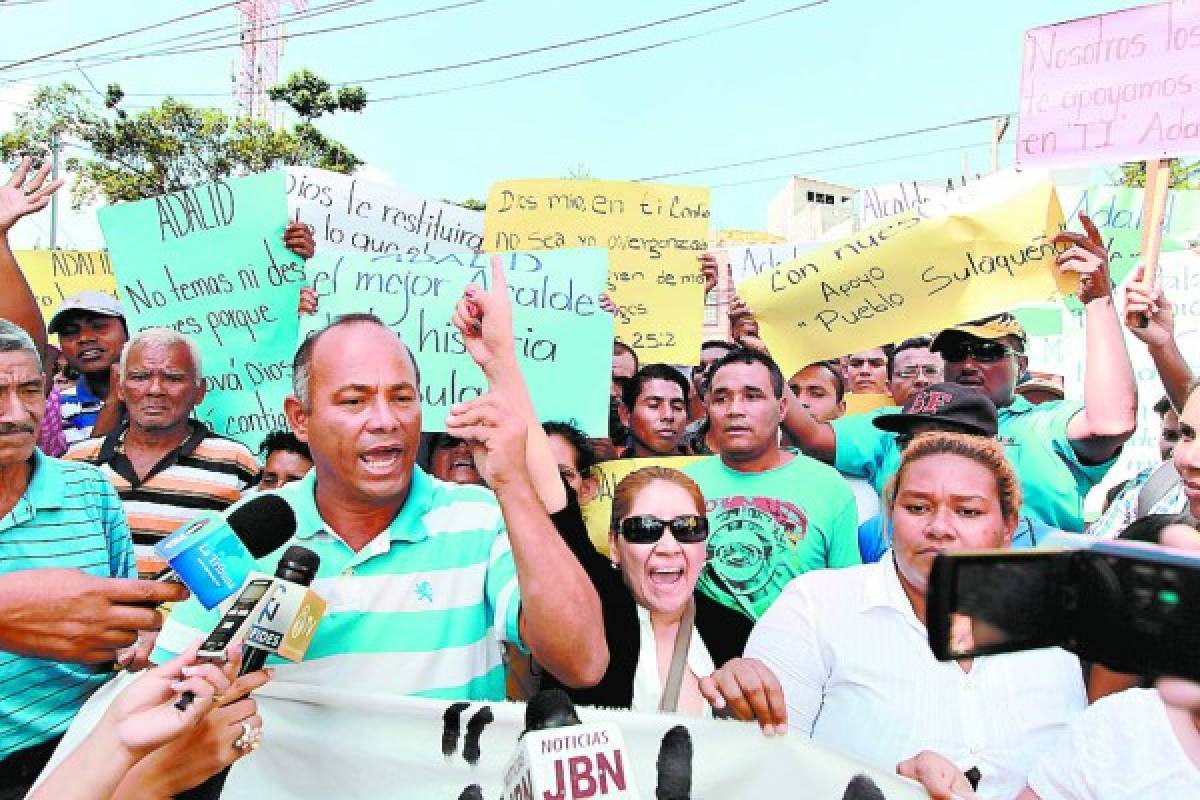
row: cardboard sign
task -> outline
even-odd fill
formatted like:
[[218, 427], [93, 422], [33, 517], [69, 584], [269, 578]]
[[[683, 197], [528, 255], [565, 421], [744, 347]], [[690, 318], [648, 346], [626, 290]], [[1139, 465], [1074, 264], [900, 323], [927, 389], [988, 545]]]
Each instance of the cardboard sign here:
[[624, 477], [641, 468], [653, 466], [666, 467], [680, 471], [701, 457], [695, 456], [621, 459], [599, 463], [593, 467], [592, 474], [597, 482], [597, 493], [591, 500], [580, 507], [591, 541], [598, 551], [605, 555], [609, 552], [609, 531], [611, 523], [613, 497], [617, 486]]
[[1015, 157], [1020, 167], [1119, 162], [1165, 158], [1200, 151], [1200, 2], [1167, 2], [1117, 11], [1030, 30], [1026, 33], [1022, 59], [1021, 96]]
[[479, 252], [482, 248], [483, 213], [427, 198], [408, 191], [329, 171], [308, 167], [286, 167], [288, 204], [291, 217], [306, 224], [313, 230], [318, 252], [347, 250], [379, 255], [462, 252]]
[[197, 413], [219, 434], [235, 438], [255, 449], [268, 432], [288, 429], [281, 402], [290, 392], [291, 366], [296, 340], [299, 287], [304, 281], [303, 260], [284, 248], [282, 237], [287, 218], [283, 173], [272, 172], [196, 186], [180, 192], [99, 209], [98, 217], [116, 269], [117, 287], [131, 332], [153, 326], [170, 327], [196, 340], [205, 358], [203, 372], [208, 391]]
[[[450, 405], [480, 397], [488, 388], [484, 376], [465, 349], [461, 334], [451, 323], [454, 309], [468, 283], [489, 286], [491, 255], [469, 254], [371, 256], [345, 253], [319, 253], [307, 265], [308, 280], [318, 295], [318, 313], [302, 318], [301, 336], [348, 312], [376, 313], [410, 347], [421, 369], [422, 430], [441, 431]], [[503, 254], [513, 310], [513, 325], [518, 359], [540, 420], [573, 419], [591, 436], [607, 436], [613, 317], [599, 307], [598, 296], [603, 290], [608, 270], [607, 252], [594, 248], [551, 252]]]
[[21, 250], [13, 253], [34, 295], [44, 319], [47, 323], [66, 298], [83, 291], [101, 291], [117, 297], [115, 277], [109, 254], [103, 251]]
[[810, 363], [894, 341], [1071, 291], [1074, 281], [1061, 279], [1053, 263], [1059, 249], [1049, 241], [1061, 229], [1062, 215], [1053, 185], [1034, 176], [1003, 174], [975, 183], [911, 212], [891, 217], [854, 235], [812, 251], [803, 258], [747, 281], [738, 291], [757, 315], [762, 335], [786, 375]]
[[689, 364], [697, 362], [703, 334], [704, 284], [697, 257], [708, 247], [709, 196], [708, 189], [640, 183], [579, 180], [518, 180], [496, 183], [490, 191], [485, 218], [484, 248], [489, 251], [533, 251], [602, 246], [611, 252], [607, 292], [618, 307], [616, 337], [635, 349], [643, 363], [659, 362]]

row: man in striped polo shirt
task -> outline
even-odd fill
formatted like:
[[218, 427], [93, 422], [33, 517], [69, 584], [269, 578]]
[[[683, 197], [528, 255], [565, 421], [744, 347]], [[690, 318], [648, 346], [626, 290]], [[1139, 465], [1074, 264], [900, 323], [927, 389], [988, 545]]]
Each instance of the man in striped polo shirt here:
[[153, 328], [136, 333], [122, 351], [118, 389], [128, 420], [105, 436], [74, 444], [64, 458], [97, 464], [121, 497], [139, 556], [139, 572], [148, 573], [161, 566], [150, 548], [164, 536], [204, 511], [222, 511], [240, 499], [243, 491], [257, 481], [258, 465], [255, 456], [241, 443], [216, 435], [202, 422], [191, 418], [194, 408], [202, 401], [205, 391], [200, 353], [193, 341], [171, 329]]
[[[584, 573], [561, 539], [534, 491], [525, 462], [526, 421], [497, 402], [481, 419], [478, 439], [488, 452], [480, 468], [491, 489], [450, 484], [431, 477], [415, 465], [421, 427], [421, 400], [418, 367], [404, 344], [373, 315], [348, 315], [308, 338], [297, 351], [293, 367], [294, 393], [284, 405], [296, 435], [310, 445], [315, 467], [306, 477], [277, 491], [297, 513], [296, 542], [316, 552], [321, 560], [313, 588], [329, 605], [302, 664], [277, 663], [279, 680], [399, 694], [467, 700], [504, 700], [503, 640], [526, 647], [543, 666], [570, 685], [594, 685], [608, 664], [599, 601]], [[176, 609], [159, 638], [153, 660], [160, 663], [212, 629], [218, 617], [191, 600]], [[283, 548], [259, 561], [258, 568], [272, 574]]]
[[155, 604], [184, 598], [187, 593], [181, 586], [126, 580], [134, 570], [132, 546], [122, 510], [113, 489], [93, 467], [49, 458], [35, 448], [36, 433], [46, 410], [43, 379], [38, 349], [28, 334], [9, 321], [0, 318], [0, 798], [22, 797], [45, 763], [58, 740], [92, 692], [108, 680], [117, 650], [133, 643], [139, 630], [156, 629], [161, 622]]

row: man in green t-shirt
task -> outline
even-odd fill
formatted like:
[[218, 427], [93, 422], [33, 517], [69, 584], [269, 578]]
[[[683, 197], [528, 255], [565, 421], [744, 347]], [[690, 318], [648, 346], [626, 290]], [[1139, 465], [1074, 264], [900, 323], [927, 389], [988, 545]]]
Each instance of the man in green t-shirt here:
[[709, 561], [697, 585], [703, 593], [756, 621], [793, 577], [809, 570], [858, 564], [856, 504], [849, 485], [835, 470], [794, 450], [779, 448], [779, 428], [786, 405], [783, 375], [770, 356], [750, 350], [734, 350], [717, 362], [710, 372], [706, 408], [719, 455], [696, 462], [684, 470], [697, 481], [706, 498], [710, 526]]

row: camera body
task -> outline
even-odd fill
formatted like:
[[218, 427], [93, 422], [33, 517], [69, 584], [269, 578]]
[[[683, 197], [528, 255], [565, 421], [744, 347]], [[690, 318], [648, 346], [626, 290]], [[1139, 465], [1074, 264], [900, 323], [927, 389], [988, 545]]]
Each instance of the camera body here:
[[941, 554], [934, 561], [927, 597], [927, 619], [930, 644], [937, 659], [946, 660], [1054, 646], [1066, 648], [1082, 658], [1122, 672], [1178, 676], [1200, 681], [1200, 555], [1132, 542], [1084, 540], [1078, 549], [963, 551]]

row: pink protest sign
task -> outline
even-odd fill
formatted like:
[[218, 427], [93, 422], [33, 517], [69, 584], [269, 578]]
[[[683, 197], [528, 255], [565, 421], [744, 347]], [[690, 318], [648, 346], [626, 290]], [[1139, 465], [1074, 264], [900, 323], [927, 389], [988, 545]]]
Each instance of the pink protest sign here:
[[1025, 35], [1016, 159], [1021, 167], [1044, 167], [1072, 164], [1110, 163], [1167, 158], [1200, 151], [1200, 0], [1177, 1], [1134, 8], [1029, 30]]

